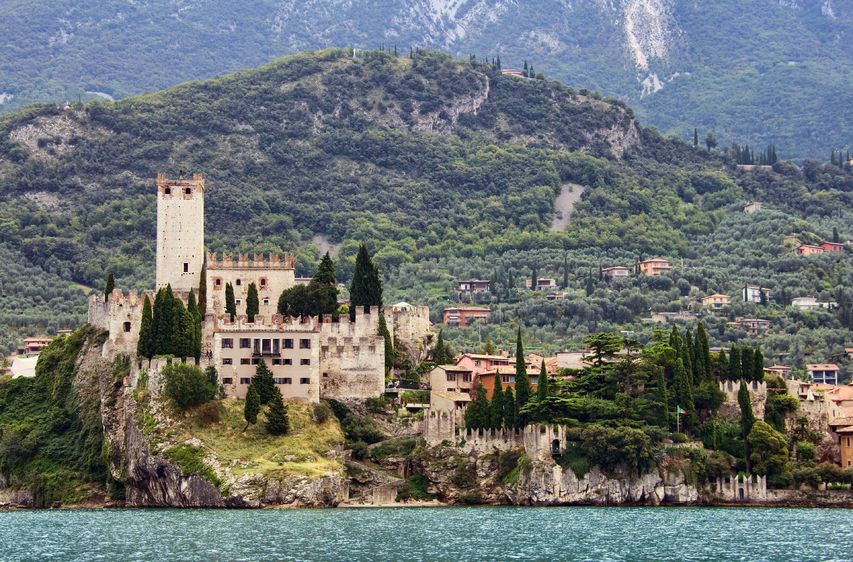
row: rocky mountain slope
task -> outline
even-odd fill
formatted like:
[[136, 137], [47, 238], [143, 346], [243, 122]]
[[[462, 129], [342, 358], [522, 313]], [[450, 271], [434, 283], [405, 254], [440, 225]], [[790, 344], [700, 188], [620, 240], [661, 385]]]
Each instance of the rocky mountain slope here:
[[281, 54], [330, 46], [375, 48], [382, 44], [407, 52], [410, 46], [434, 48], [465, 56], [501, 57], [505, 67], [520, 67], [525, 59], [539, 71], [580, 88], [589, 88], [630, 101], [651, 125], [686, 136], [697, 126], [704, 133], [714, 129], [722, 141], [756, 144], [775, 141], [783, 157], [827, 156], [830, 150], [849, 146], [850, 117], [837, 109], [852, 104], [853, 8], [839, 0], [738, 2], [734, 0], [696, 2], [685, 0], [536, 0], [525, 2], [506, 0], [407, 0], [393, 4], [343, 0], [264, 0], [245, 6], [219, 0], [146, 1], [129, 3], [101, 0], [83, 5], [68, 0], [25, 2], [5, 2], [0, 20], [0, 36], [7, 38], [0, 54], [0, 110], [12, 110], [35, 100], [72, 100], [97, 97], [109, 99], [167, 87], [183, 81], [255, 66]]

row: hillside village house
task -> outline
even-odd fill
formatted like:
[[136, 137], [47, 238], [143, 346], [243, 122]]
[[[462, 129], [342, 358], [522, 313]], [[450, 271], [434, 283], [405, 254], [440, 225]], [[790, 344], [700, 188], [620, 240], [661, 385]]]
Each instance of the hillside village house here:
[[791, 306], [795, 308], [810, 310], [812, 309], [823, 308], [829, 310], [837, 308], [838, 304], [834, 301], [822, 302], [818, 302], [817, 298], [812, 296], [806, 296], [802, 297], [797, 297], [792, 299]]
[[853, 347], [847, 347], [844, 349], [846, 356], [847, 354], [848, 358], [853, 359]]
[[840, 243], [830, 242], [823, 242], [819, 245], [821, 249], [826, 252], [844, 252], [844, 245]]
[[835, 364], [806, 364], [806, 372], [816, 384], [823, 384], [838, 385], [840, 368]]
[[624, 266], [610, 266], [612, 267], [602, 268], [602, 276], [607, 279], [625, 278], [629, 277], [631, 273], [631, 268]]
[[440, 365], [431, 370], [429, 374], [430, 394], [430, 408], [434, 411], [452, 411], [465, 408], [472, 398], [471, 393], [473, 378], [472, 370], [454, 365]]
[[771, 298], [771, 289], [753, 285], [746, 285], [742, 290], [742, 298], [744, 302], [756, 303], [760, 304], [762, 299], [762, 294], [764, 294], [765, 299], [769, 302]]
[[778, 376], [785, 380], [789, 379], [792, 369], [787, 366], [775, 364], [765, 368], [764, 372], [769, 375], [773, 375]]
[[456, 367], [469, 369], [475, 376], [499, 366], [510, 366], [511, 360], [508, 355], [496, 355], [476, 354], [464, 353], [456, 359]]
[[731, 297], [727, 295], [723, 294], [714, 294], [702, 298], [702, 303], [703, 307], [713, 310], [718, 310], [724, 307], [729, 305], [731, 301]]
[[489, 280], [481, 280], [473, 279], [471, 280], [463, 280], [457, 281], [456, 291], [466, 293], [483, 293], [491, 291], [492, 282]]
[[450, 327], [468, 327], [472, 322], [479, 321], [487, 321], [490, 315], [490, 309], [482, 307], [449, 307], [444, 309], [443, 318], [443, 325]]
[[672, 266], [670, 262], [662, 258], [654, 258], [648, 260], [640, 261], [637, 265], [640, 272], [641, 273], [646, 276], [658, 276], [666, 274], [670, 272], [672, 268]]
[[22, 345], [17, 348], [15, 353], [18, 355], [24, 355], [37, 354], [53, 340], [53, 337], [32, 337], [28, 338], [23, 338]]
[[760, 202], [752, 202], [743, 207], [744, 213], [752, 214], [762, 210], [764, 205]]
[[733, 322], [728, 323], [729, 326], [747, 331], [750, 335], [757, 335], [767, 331], [770, 326], [770, 321], [765, 319], [749, 318], [735, 318], [737, 319]]
[[800, 244], [794, 250], [797, 255], [803, 256], [807, 256], [821, 254], [824, 252], [824, 249], [820, 246], [809, 244]]
[[[557, 288], [557, 283], [555, 279], [547, 278], [538, 278], [536, 281], [536, 286], [535, 290], [551, 290]], [[529, 290], [532, 286], [532, 282], [529, 278], [526, 282], [526, 286]]]

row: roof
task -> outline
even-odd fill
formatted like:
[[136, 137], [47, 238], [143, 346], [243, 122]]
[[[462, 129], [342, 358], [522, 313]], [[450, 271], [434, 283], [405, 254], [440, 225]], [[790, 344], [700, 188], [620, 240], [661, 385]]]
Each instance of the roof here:
[[853, 386], [847, 385], [843, 386], [836, 386], [825, 393], [828, 399], [833, 401], [840, 402], [851, 400], [853, 400]]
[[444, 309], [445, 312], [449, 311], [453, 311], [480, 312], [490, 312], [490, 308], [482, 307], [448, 307]]
[[853, 417], [841, 417], [830, 421], [828, 425], [831, 426], [853, 426]]
[[807, 247], [812, 248], [820, 248], [820, 246], [819, 245], [803, 243], [796, 247], [801, 248]]
[[841, 428], [836, 430], [836, 433], [843, 434], [853, 434], [853, 427], [843, 427]]
[[491, 280], [471, 279], [466, 279], [462, 280], [458, 280], [457, 283], [491, 283]]
[[776, 364], [778, 365], [773, 365], [769, 367], [765, 368], [765, 370], [791, 370], [791, 367], [786, 366]]
[[824, 371], [828, 370], [832, 371], [833, 370], [837, 371], [839, 369], [838, 365], [834, 364], [806, 364], [806, 371], [813, 371], [820, 370]]
[[480, 374], [479, 376], [502, 374], [500, 375], [509, 374], [514, 375], [516, 371], [514, 365], [509, 365], [503, 366], [497, 366], [487, 370]]
[[726, 298], [730, 299], [731, 297], [730, 296], [725, 294], [716, 293], [705, 297], [703, 297], [703, 300], [715, 298]]
[[669, 264], [669, 261], [663, 258], [653, 258], [645, 260], [638, 262], [642, 264], [649, 263], [665, 263]]
[[630, 267], [628, 266], [614, 265], [616, 266], [611, 266], [603, 268], [602, 270], [603, 272], [620, 269], [629, 270], [630, 270]]
[[497, 355], [477, 354], [469, 353], [465, 353], [460, 357], [469, 357], [473, 359], [499, 360], [507, 360], [511, 359], [507, 356]]
[[446, 371], [457, 372], [472, 372], [470, 369], [452, 364], [447, 364], [443, 365], [440, 365], [435, 368], [440, 368]]
[[457, 402], [469, 402], [473, 400], [470, 395], [466, 393], [457, 392], [453, 391], [448, 391], [442, 392], [433, 390], [432, 393], [439, 396], [452, 401]]

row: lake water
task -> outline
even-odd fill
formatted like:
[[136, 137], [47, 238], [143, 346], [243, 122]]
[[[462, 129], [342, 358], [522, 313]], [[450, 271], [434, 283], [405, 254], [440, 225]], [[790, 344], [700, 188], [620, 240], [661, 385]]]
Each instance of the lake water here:
[[111, 510], [0, 511], [0, 560], [257, 560], [599, 560], [853, 560], [853, 511], [821, 509], [695, 508], [488, 508], [341, 509], [337, 510]]

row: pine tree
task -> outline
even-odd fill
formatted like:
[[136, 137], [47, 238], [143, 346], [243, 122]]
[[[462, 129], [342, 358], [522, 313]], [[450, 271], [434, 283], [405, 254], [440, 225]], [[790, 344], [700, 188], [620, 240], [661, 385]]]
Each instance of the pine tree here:
[[115, 281], [114, 274], [110, 271], [107, 277], [106, 284], [104, 291], [105, 302], [109, 300], [109, 298], [113, 291], [115, 287]]
[[321, 261], [316, 272], [312, 278], [313, 281], [324, 284], [335, 285], [336, 283], [336, 272], [334, 263], [330, 256], [329, 252], [326, 252]]
[[150, 360], [154, 354], [153, 328], [152, 324], [153, 322], [152, 307], [148, 296], [146, 295], [144, 298], [138, 343], [137, 346], [137, 356], [141, 358], [144, 357]]
[[490, 405], [490, 427], [494, 429], [499, 429], [502, 427], [504, 418], [504, 411], [505, 402], [503, 389], [500, 372], [497, 372], [495, 376], [495, 381], [493, 393]]
[[369, 254], [366, 244], [362, 243], [357, 254], [354, 272], [350, 287], [350, 317], [354, 321], [356, 308], [359, 306], [382, 307], [382, 288], [377, 269]]
[[547, 371], [544, 359], [543, 358], [541, 365], [540, 371], [537, 382], [537, 398], [539, 402], [543, 402], [548, 397], [549, 391], [549, 384]]
[[260, 404], [264, 405], [269, 403], [274, 398], [275, 394], [280, 394], [275, 385], [272, 374], [262, 358], [256, 367], [256, 373], [251, 385], [255, 387], [259, 397]]
[[490, 412], [489, 403], [486, 390], [479, 381], [476, 384], [474, 400], [470, 403], [465, 412], [466, 428], [474, 430], [484, 429], [488, 428], [490, 421]]
[[378, 331], [379, 335], [383, 337], [384, 342], [385, 370], [386, 376], [393, 369], [395, 357], [396, 355], [391, 335], [388, 329], [384, 314], [379, 314]]
[[740, 350], [737, 346], [732, 346], [730, 351], [728, 367], [728, 380], [734, 381], [738, 381], [742, 379], [743, 375]]
[[286, 435], [289, 431], [289, 421], [287, 407], [284, 403], [280, 392], [276, 391], [270, 400], [266, 416], [266, 428], [268, 433], [272, 435]]
[[233, 323], [236, 315], [236, 305], [233, 287], [230, 282], [226, 283], [225, 292], [225, 311], [230, 317], [230, 321]]
[[252, 324], [255, 320], [255, 316], [259, 314], [259, 298], [256, 284], [253, 281], [248, 287], [246, 302], [246, 307], [247, 321]]
[[744, 445], [746, 467], [748, 472], [750, 472], [750, 455], [748, 439], [749, 434], [755, 421], [755, 417], [752, 409], [750, 397], [748, 390], [748, 385], [746, 381], [741, 381], [738, 393], [738, 401], [741, 412], [741, 428]]
[[514, 392], [512, 387], [507, 387], [506, 391], [504, 392], [503, 425], [508, 430], [515, 428], [517, 421], [517, 412]]
[[249, 424], [255, 424], [257, 421], [257, 417], [261, 407], [259, 395], [253, 384], [250, 384], [247, 393], [244, 405], [244, 418], [247, 422], [246, 426], [243, 431], [244, 431], [248, 428]]
[[518, 427], [522, 427], [527, 424], [520, 410], [527, 404], [530, 397], [530, 385], [526, 370], [521, 331], [519, 326], [517, 333], [516, 359], [515, 370], [515, 393], [517, 412], [516, 422]]

